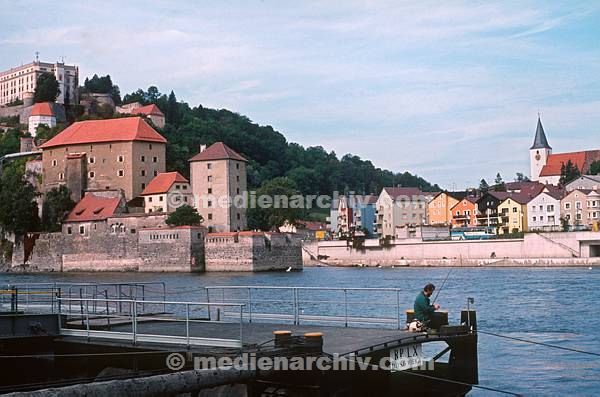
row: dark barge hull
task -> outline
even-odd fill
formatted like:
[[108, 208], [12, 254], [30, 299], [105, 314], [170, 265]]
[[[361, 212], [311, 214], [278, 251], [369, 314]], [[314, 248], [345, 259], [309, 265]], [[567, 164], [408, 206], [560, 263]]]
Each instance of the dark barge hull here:
[[[257, 372], [255, 379], [238, 382], [242, 386], [235, 395], [270, 396], [464, 396], [478, 380], [477, 357], [477, 334], [462, 330], [444, 335], [406, 332], [398, 330], [317, 326], [286, 326], [267, 324], [244, 324], [244, 352], [256, 352], [257, 355], [284, 356], [335, 354], [343, 357], [350, 354], [376, 362], [385, 357], [389, 357], [392, 349], [417, 343], [427, 344], [432, 343], [445, 344], [447, 361], [436, 360], [433, 367], [394, 372], [378, 369], [346, 371], [321, 370]], [[149, 376], [172, 373], [165, 365], [165, 359], [173, 352], [179, 352], [186, 356], [238, 356], [241, 351], [229, 348], [181, 347], [146, 344], [134, 346], [126, 342], [51, 335], [4, 338], [0, 342], [0, 357], [0, 363], [4, 373], [0, 380], [0, 392], [35, 390], [68, 385], [110, 380], [118, 382], [133, 378], [140, 380]], [[295, 335], [318, 331], [325, 335], [322, 351], [308, 351], [302, 343], [282, 348], [267, 345], [257, 347], [272, 338], [272, 331], [283, 328], [291, 330]], [[202, 328], [215, 327], [204, 331], [218, 335], [225, 335], [229, 332], [237, 332], [235, 324], [209, 324]], [[170, 325], [147, 323], [142, 326], [157, 329]], [[55, 317], [49, 317], [47, 330], [57, 322]], [[184, 369], [194, 369], [190, 360]], [[19, 355], [38, 356], [14, 358]]]

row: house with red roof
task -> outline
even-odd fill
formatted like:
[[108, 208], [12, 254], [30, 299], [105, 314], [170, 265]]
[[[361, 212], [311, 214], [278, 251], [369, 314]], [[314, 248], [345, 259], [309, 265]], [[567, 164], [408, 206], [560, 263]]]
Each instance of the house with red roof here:
[[207, 148], [204, 144], [200, 148], [200, 152], [190, 159], [190, 178], [195, 205], [199, 213], [204, 219], [203, 225], [207, 226], [210, 232], [233, 232], [246, 229], [246, 204], [243, 200], [247, 190], [247, 184], [246, 167], [248, 160], [240, 154], [222, 142], [217, 142]]
[[40, 146], [42, 150], [43, 190], [48, 191], [57, 186], [65, 185], [71, 190], [73, 201], [80, 201], [85, 190], [123, 190], [128, 201], [139, 196], [154, 178], [165, 171], [166, 157], [166, 139], [162, 136], [141, 117], [130, 117], [104, 120], [93, 120], [76, 122], [51, 139]]
[[147, 118], [152, 121], [155, 126], [162, 129], [165, 125], [165, 115], [156, 104], [151, 104], [143, 106], [138, 102], [128, 104], [117, 107], [117, 112], [123, 114], [128, 114], [142, 116]]
[[31, 113], [28, 120], [28, 131], [32, 137], [36, 136], [37, 127], [42, 124], [52, 128], [56, 126], [57, 122], [56, 116], [53, 109], [52, 103], [48, 102], [44, 102], [42, 103], [36, 103], [32, 108]]
[[552, 148], [549, 144], [543, 127], [539, 116], [533, 144], [530, 149], [530, 165], [531, 179], [546, 184], [558, 185], [560, 181], [562, 168], [567, 165], [569, 161], [583, 174], [588, 173], [592, 163], [596, 161], [600, 161], [600, 150], [591, 150], [561, 153], [552, 153]]
[[83, 197], [68, 214], [63, 223], [63, 232], [66, 236], [76, 234], [82, 236], [89, 237], [97, 230], [100, 224], [100, 229], [104, 229], [101, 225], [105, 224], [107, 219], [119, 213], [125, 212], [126, 204], [121, 192], [112, 190], [95, 192], [91, 191], [85, 193]]
[[161, 212], [170, 213], [174, 211], [179, 207], [186, 204], [193, 205], [193, 198], [191, 186], [188, 180], [178, 172], [167, 172], [159, 174], [149, 183], [141, 194], [144, 199], [144, 207], [146, 213]]

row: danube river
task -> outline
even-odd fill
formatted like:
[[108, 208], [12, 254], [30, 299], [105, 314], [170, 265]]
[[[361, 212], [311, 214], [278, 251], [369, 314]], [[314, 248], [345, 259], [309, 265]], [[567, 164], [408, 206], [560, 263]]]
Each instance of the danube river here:
[[[479, 330], [586, 351], [600, 353], [600, 269], [576, 268], [457, 268], [452, 270], [437, 302], [450, 312], [450, 322], [457, 322], [461, 307], [465, 307], [467, 297], [474, 297]], [[428, 281], [440, 286], [448, 273], [448, 268], [307, 268], [303, 272], [246, 274], [240, 273], [212, 274], [186, 274], [88, 273], [28, 275], [0, 274], [0, 284], [31, 282], [99, 282], [164, 281], [172, 295], [169, 299], [203, 301], [205, 296], [199, 287], [210, 285], [256, 285], [354, 287], [394, 287], [402, 290], [400, 298], [407, 308], [411, 307], [414, 297]], [[480, 334], [479, 345], [480, 385], [528, 395], [564, 395], [591, 396], [600, 394], [600, 357], [545, 347], [487, 335]], [[471, 396], [501, 395], [487, 391], [474, 390]]]

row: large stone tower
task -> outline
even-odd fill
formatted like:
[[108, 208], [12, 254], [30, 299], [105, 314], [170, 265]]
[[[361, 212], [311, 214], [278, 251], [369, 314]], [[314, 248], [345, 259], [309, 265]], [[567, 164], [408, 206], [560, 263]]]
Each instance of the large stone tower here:
[[245, 230], [247, 225], [246, 214], [246, 207], [240, 204], [238, 199], [244, 195], [247, 189], [246, 170], [246, 159], [222, 142], [218, 142], [207, 148], [203, 144], [198, 154], [190, 159], [190, 168], [192, 191], [194, 195], [194, 203], [199, 213], [204, 219], [203, 224], [212, 232], [229, 232]]
[[548, 143], [541, 121], [539, 115], [538, 118], [537, 126], [533, 144], [530, 149], [530, 174], [532, 181], [538, 181], [542, 168], [546, 165], [548, 157], [552, 152], [552, 149]]

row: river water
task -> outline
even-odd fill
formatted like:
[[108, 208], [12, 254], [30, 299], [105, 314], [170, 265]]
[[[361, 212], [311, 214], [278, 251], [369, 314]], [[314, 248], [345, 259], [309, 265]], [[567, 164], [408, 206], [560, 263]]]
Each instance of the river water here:
[[[600, 353], [600, 269], [576, 268], [454, 268], [437, 301], [450, 312], [450, 322], [458, 322], [461, 308], [465, 308], [467, 296], [475, 298], [479, 329], [508, 336], [538, 341], [559, 346]], [[0, 284], [31, 282], [99, 282], [164, 281], [172, 295], [169, 299], [203, 301], [205, 296], [198, 287], [212, 285], [258, 285], [348, 287], [392, 287], [401, 289], [400, 300], [409, 309], [419, 290], [429, 281], [440, 286], [450, 270], [445, 268], [308, 268], [301, 272], [259, 273], [167, 274], [159, 273], [77, 273], [24, 275], [12, 274], [0, 274]], [[561, 350], [480, 334], [479, 345], [479, 372], [481, 385], [528, 395], [553, 396], [591, 396], [600, 394], [600, 357]], [[502, 395], [484, 390], [473, 390], [471, 396]]]

